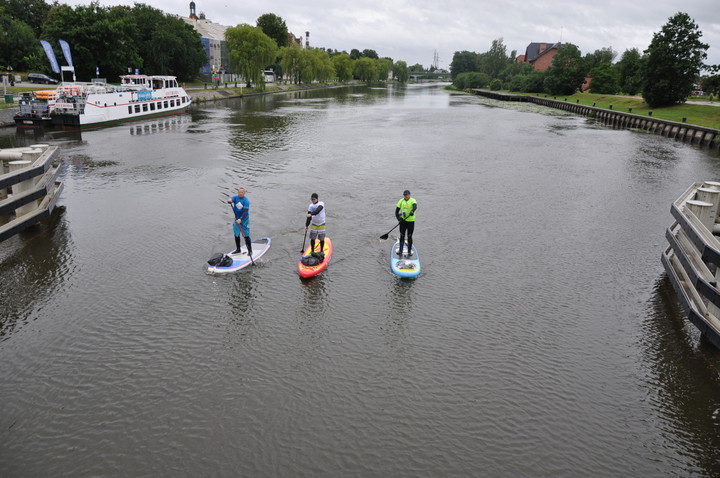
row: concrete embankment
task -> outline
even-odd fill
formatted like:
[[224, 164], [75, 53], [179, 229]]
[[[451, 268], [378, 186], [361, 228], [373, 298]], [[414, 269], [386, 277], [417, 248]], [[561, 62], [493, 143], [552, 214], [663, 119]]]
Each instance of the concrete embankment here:
[[540, 105], [559, 109], [594, 118], [599, 121], [614, 128], [631, 128], [644, 130], [670, 138], [720, 151], [720, 130], [682, 123], [629, 113], [616, 111], [535, 96], [506, 94], [492, 91], [475, 89], [471, 91], [477, 95], [503, 101], [529, 102]]

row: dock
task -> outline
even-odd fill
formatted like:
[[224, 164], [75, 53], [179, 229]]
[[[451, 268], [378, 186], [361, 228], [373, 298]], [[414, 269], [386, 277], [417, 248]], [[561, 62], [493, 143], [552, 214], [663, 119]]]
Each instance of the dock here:
[[56, 159], [59, 147], [42, 144], [21, 148], [0, 149], [0, 242], [7, 239], [50, 216], [59, 198], [63, 185], [58, 179], [62, 166]]
[[689, 319], [698, 329], [715, 347], [720, 348], [720, 290], [717, 283], [720, 278], [720, 242], [715, 234], [720, 234], [720, 220], [717, 215], [720, 204], [720, 182], [707, 181], [693, 183], [671, 206], [671, 213], [675, 220], [665, 233], [669, 245], [662, 254], [661, 261]]

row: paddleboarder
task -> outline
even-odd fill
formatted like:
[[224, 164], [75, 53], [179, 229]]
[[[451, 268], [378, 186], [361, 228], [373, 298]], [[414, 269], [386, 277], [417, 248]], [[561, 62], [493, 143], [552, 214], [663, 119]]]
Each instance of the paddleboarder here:
[[310, 238], [311, 252], [315, 250], [315, 240], [319, 237], [319, 250], [321, 253], [324, 249], [324, 242], [326, 235], [326, 212], [324, 204], [319, 198], [317, 193], [311, 193], [311, 202], [308, 208], [305, 230], [306, 232], [310, 226]]
[[250, 203], [249, 199], [245, 196], [246, 192], [245, 188], [241, 187], [237, 189], [237, 194], [226, 201], [232, 205], [236, 220], [233, 224], [233, 230], [235, 238], [236, 250], [232, 253], [237, 254], [241, 252], [241, 246], [240, 237], [243, 235], [249, 257], [252, 257], [252, 248], [250, 234], [250, 224], [249, 215]]
[[411, 197], [411, 193], [408, 189], [403, 192], [403, 197], [398, 201], [395, 212], [396, 217], [399, 221], [400, 227], [399, 250], [398, 255], [402, 257], [405, 236], [407, 232], [408, 248], [407, 256], [412, 256], [413, 252], [412, 251], [413, 241], [412, 237], [414, 230], [415, 221], [416, 217], [415, 212], [417, 208], [417, 201]]

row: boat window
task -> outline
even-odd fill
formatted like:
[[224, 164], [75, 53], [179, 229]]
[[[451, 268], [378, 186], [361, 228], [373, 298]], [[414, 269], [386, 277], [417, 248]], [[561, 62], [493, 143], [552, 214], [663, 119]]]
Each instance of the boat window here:
[[167, 108], [168, 108], [168, 102], [166, 99], [164, 102], [164, 107]]
[[139, 113], [140, 111], [140, 105], [136, 105], [134, 106], [135, 112], [135, 113]]
[[128, 114], [132, 114], [132, 106], [128, 106]]
[[146, 103], [142, 105], [143, 109], [143, 112], [147, 112], [148, 111], [148, 107], [147, 103]]
[[162, 101], [158, 101], [157, 104], [157, 109], [162, 109]]
[[153, 111], [155, 110], [155, 103], [151, 103], [150, 106], [150, 110]]

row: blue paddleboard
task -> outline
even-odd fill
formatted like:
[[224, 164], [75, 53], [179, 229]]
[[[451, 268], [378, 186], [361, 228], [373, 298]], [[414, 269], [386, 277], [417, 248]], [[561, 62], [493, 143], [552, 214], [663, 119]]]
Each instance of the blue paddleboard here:
[[412, 255], [407, 255], [408, 249], [406, 242], [403, 248], [403, 253], [402, 257], [398, 255], [398, 250], [400, 244], [398, 240], [392, 247], [390, 256], [391, 268], [393, 272], [400, 277], [407, 278], [413, 278], [419, 276], [421, 269], [419, 255], [414, 245], [412, 248]]
[[241, 252], [236, 254], [232, 252], [225, 254], [232, 258], [232, 264], [224, 267], [222, 266], [208, 266], [208, 273], [230, 273], [238, 271], [252, 264], [253, 261], [257, 261], [261, 257], [269, 250], [271, 243], [270, 238], [261, 238], [252, 242], [253, 254], [251, 259], [247, 252], [245, 245], [242, 245]]

